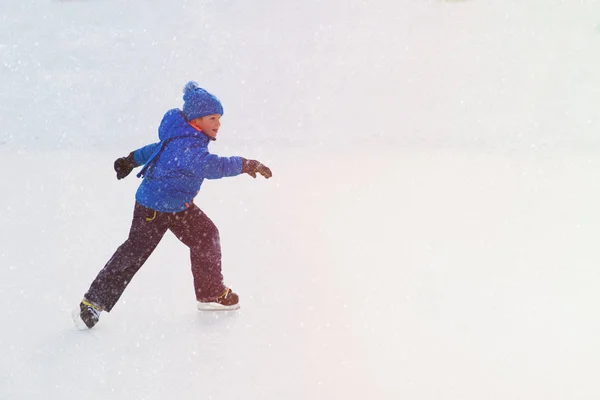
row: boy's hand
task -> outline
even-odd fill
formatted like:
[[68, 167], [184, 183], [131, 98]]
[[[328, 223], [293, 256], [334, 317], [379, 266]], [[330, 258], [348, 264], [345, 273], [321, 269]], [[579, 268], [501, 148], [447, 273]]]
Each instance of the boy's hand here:
[[257, 173], [261, 174], [263, 177], [268, 178], [272, 177], [272, 173], [270, 169], [266, 166], [259, 162], [255, 160], [249, 160], [242, 158], [243, 163], [242, 168], [242, 173], [246, 173], [250, 175], [255, 179]]
[[133, 169], [138, 166], [133, 157], [133, 151], [126, 157], [122, 157], [115, 160], [114, 165], [114, 169], [117, 175], [117, 179], [120, 180], [124, 178], [130, 174]]

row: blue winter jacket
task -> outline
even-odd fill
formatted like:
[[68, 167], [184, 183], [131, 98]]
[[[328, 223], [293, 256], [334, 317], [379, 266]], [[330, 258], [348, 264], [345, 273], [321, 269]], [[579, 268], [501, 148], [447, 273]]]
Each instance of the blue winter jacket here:
[[134, 151], [134, 159], [138, 165], [144, 165], [138, 177], [143, 176], [143, 180], [136, 193], [136, 201], [144, 206], [160, 212], [179, 212], [185, 210], [192, 202], [198, 193], [204, 179], [219, 179], [223, 177], [240, 175], [242, 171], [242, 159], [238, 157], [220, 157], [209, 152], [207, 147], [210, 141], [209, 137], [198, 131], [188, 123], [179, 109], [174, 109], [167, 112], [162, 120], [158, 130], [160, 142], [151, 144]]

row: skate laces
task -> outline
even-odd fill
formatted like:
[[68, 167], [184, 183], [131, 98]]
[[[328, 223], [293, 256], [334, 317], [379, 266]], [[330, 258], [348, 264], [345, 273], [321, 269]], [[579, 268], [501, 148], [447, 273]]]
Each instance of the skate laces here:
[[88, 310], [93, 314], [95, 318], [99, 318], [100, 314], [101, 311], [93, 307], [88, 307]]
[[87, 307], [87, 308], [95, 317], [99, 317], [100, 313], [101, 313], [102, 309], [94, 304], [84, 299], [83, 298], [82, 303], [83, 305]]
[[216, 297], [210, 298], [206, 298], [198, 301], [203, 302], [218, 302], [221, 300], [227, 299], [228, 295], [232, 292], [231, 289], [226, 287], [225, 291], [220, 295]]
[[217, 300], [222, 299], [226, 299], [229, 294], [230, 292], [231, 294], [231, 290], [230, 288], [226, 288], [225, 292], [217, 298]]

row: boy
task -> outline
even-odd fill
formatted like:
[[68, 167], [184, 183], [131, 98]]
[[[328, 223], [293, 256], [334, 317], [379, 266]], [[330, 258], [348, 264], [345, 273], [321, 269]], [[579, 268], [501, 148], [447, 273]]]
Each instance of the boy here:
[[141, 148], [115, 161], [114, 166], [118, 179], [124, 179], [137, 166], [143, 166], [137, 177], [144, 177], [137, 191], [132, 223], [128, 238], [117, 250], [94, 280], [73, 316], [80, 328], [91, 328], [98, 322], [101, 311], [110, 312], [128, 284], [156, 247], [168, 229], [190, 249], [192, 272], [197, 303], [200, 310], [231, 310], [240, 308], [238, 295], [224, 285], [221, 270], [221, 251], [218, 230], [211, 220], [193, 203], [204, 179], [214, 179], [246, 173], [255, 178], [257, 173], [268, 179], [272, 176], [270, 169], [259, 162], [238, 157], [221, 157], [209, 153], [207, 147], [211, 140], [216, 140], [223, 108], [219, 100], [194, 82], [189, 82], [184, 86], [183, 108], [168, 111], [163, 118], [158, 130], [160, 141]]

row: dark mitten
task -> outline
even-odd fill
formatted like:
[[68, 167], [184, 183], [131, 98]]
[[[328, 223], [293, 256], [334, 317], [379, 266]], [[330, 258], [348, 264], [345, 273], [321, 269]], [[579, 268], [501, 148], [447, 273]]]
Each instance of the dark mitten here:
[[133, 169], [139, 165], [134, 161], [133, 151], [126, 157], [122, 157], [115, 160], [114, 165], [114, 169], [117, 175], [117, 179], [121, 180], [130, 174]]
[[243, 163], [242, 168], [242, 173], [246, 173], [250, 175], [255, 179], [257, 173], [261, 174], [263, 177], [268, 178], [272, 177], [272, 173], [270, 169], [266, 166], [259, 162], [255, 160], [249, 160], [242, 158]]

